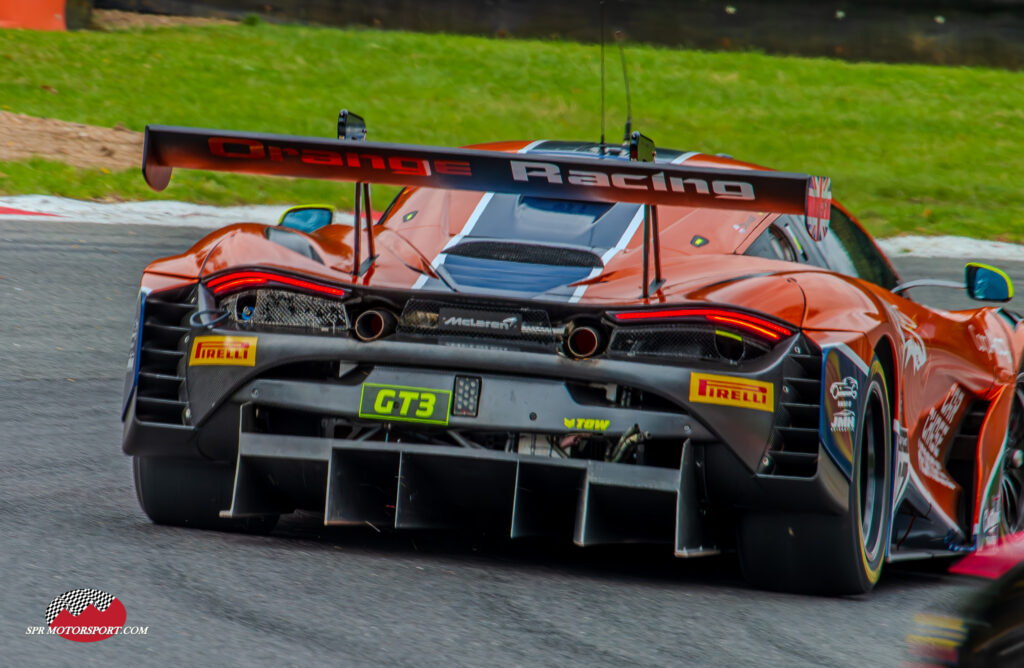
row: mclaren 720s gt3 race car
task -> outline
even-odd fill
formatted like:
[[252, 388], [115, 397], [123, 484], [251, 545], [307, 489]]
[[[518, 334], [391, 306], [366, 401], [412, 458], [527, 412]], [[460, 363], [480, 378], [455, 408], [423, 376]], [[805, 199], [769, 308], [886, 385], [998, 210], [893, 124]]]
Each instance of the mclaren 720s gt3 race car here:
[[[745, 578], [759, 587], [823, 593], [865, 592], [875, 585], [884, 561], [967, 552], [1022, 528], [1024, 470], [1024, 329], [1020, 315], [992, 306], [950, 313], [916, 304], [873, 239], [831, 196], [829, 179], [774, 171], [719, 156], [659, 149], [637, 132], [621, 146], [565, 141], [508, 142], [458, 149], [368, 142], [350, 114], [337, 140], [157, 126], [147, 128], [143, 174], [155, 190], [167, 186], [173, 166], [356, 182], [356, 215], [352, 225], [333, 223], [330, 209], [300, 206], [276, 225], [241, 223], [212, 232], [183, 254], [154, 261], [143, 274], [123, 407], [124, 451], [133, 457], [138, 501], [154, 523], [263, 532], [294, 509], [322, 511], [325, 524], [405, 528], [462, 528], [525, 536], [566, 536], [582, 546], [623, 542], [667, 543], [680, 558], [737, 550]], [[1013, 297], [1009, 278], [996, 268], [970, 263], [962, 287], [977, 299], [1004, 302]], [[405, 187], [376, 221], [368, 211], [370, 182]]]

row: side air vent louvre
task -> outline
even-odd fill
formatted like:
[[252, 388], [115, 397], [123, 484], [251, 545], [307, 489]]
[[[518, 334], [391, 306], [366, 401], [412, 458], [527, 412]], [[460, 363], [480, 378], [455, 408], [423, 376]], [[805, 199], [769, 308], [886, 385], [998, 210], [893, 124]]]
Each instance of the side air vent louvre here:
[[195, 308], [193, 287], [183, 289], [153, 293], [146, 299], [141, 337], [138, 383], [136, 398], [136, 416], [139, 421], [179, 425], [185, 424], [184, 414], [187, 404], [183, 401], [184, 361], [186, 354], [185, 335], [189, 332], [188, 318]]
[[817, 471], [819, 444], [818, 426], [820, 413], [822, 360], [821, 352], [805, 338], [801, 338], [784, 364], [779, 416], [768, 453], [769, 467], [764, 473], [769, 475], [799, 477], [813, 477]]
[[984, 420], [990, 406], [988, 402], [977, 400], [971, 402], [964, 414], [948, 452], [946, 467], [954, 481], [960, 485], [963, 491], [960, 495], [960, 502], [958, 508], [958, 522], [963, 527], [968, 527], [974, 515], [974, 499], [976, 495], [975, 471], [976, 469], [975, 456], [978, 446], [978, 441]]

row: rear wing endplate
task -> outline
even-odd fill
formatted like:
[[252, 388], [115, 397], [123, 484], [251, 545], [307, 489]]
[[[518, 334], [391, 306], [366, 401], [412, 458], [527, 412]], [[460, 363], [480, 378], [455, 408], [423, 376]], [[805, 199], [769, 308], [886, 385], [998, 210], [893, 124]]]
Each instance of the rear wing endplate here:
[[145, 179], [154, 190], [163, 190], [169, 183], [173, 167], [279, 176], [516, 194], [561, 199], [746, 210], [807, 215], [808, 220], [824, 218], [826, 230], [831, 196], [827, 179], [800, 174], [769, 171], [725, 169], [644, 162], [594, 159], [343, 140], [165, 126], [146, 126], [143, 168]]

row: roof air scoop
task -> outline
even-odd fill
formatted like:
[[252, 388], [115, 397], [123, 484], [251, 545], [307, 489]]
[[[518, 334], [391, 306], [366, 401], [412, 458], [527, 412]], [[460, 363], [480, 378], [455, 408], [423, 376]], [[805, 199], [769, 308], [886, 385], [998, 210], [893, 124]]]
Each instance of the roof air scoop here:
[[604, 268], [603, 262], [597, 254], [583, 249], [502, 241], [465, 241], [445, 251], [446, 255], [528, 264], [570, 267]]

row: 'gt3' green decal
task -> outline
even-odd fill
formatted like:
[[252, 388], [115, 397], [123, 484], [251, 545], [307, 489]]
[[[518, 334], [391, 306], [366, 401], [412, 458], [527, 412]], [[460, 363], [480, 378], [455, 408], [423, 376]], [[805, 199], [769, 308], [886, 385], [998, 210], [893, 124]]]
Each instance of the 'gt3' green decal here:
[[362, 384], [359, 411], [359, 417], [366, 418], [446, 425], [449, 419], [451, 396], [451, 391], [432, 388], [425, 388], [369, 383]]

